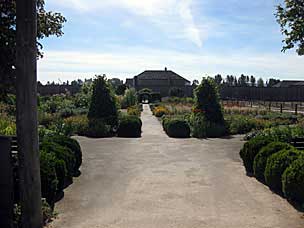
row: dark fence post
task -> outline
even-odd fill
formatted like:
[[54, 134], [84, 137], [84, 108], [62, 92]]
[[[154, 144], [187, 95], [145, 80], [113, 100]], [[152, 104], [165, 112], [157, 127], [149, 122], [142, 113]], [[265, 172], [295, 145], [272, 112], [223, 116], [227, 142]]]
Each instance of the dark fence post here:
[[283, 104], [281, 102], [280, 107], [280, 113], [283, 113]]
[[295, 104], [295, 115], [299, 114], [298, 113], [298, 104]]
[[13, 228], [13, 214], [14, 200], [13, 173], [13, 169], [11, 157], [11, 138], [2, 136], [0, 136], [0, 192], [0, 228]]

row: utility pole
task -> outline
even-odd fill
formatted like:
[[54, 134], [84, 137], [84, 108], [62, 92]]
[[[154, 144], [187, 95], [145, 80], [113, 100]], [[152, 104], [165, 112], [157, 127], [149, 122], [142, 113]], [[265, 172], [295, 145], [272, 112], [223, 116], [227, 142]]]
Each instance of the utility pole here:
[[37, 9], [36, 11], [37, 0], [17, 0], [17, 39], [16, 62], [17, 78], [16, 82], [17, 98], [17, 134], [18, 144], [19, 166], [20, 188], [20, 195], [22, 218], [22, 228], [42, 228], [41, 195], [40, 170], [38, 135], [37, 106], [37, 49], [36, 45], [37, 29]]

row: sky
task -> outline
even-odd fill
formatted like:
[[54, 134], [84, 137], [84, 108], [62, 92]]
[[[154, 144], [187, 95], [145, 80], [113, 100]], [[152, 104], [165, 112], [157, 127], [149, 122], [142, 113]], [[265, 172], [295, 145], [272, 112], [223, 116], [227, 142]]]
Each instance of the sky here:
[[108, 78], [117, 77], [123, 80], [135, 76], [145, 70], [161, 70], [166, 67], [189, 80], [200, 79], [206, 76], [213, 76], [218, 73], [225, 77], [229, 74], [238, 76], [242, 74], [265, 78], [277, 78], [291, 80], [304, 79], [304, 70], [303, 57], [298, 56], [294, 50], [290, 50], [285, 53], [281, 53], [283, 37], [275, 17], [275, 7], [283, 0], [136, 0], [46, 0], [46, 10], [63, 13], [67, 20], [63, 28], [64, 34], [61, 38], [53, 37], [42, 40], [44, 58], [38, 61], [38, 80], [43, 82], [52, 81], [58, 82], [77, 79], [91, 78], [95, 75], [106, 74]]

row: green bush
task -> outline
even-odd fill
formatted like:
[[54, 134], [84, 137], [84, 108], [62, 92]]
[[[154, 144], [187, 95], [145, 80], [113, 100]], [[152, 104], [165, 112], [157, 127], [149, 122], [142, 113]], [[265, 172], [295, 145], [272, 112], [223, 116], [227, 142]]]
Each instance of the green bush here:
[[41, 170], [40, 168], [41, 182], [41, 189], [42, 197], [45, 198], [49, 205], [53, 206], [55, 201], [55, 198], [57, 191], [58, 182], [56, 172], [56, 159], [55, 155], [50, 153], [46, 153], [45, 151], [41, 151], [40, 154], [40, 164]]
[[76, 140], [69, 137], [64, 136], [60, 135], [54, 135], [56, 136], [47, 137], [46, 140], [50, 142], [54, 142], [60, 145], [68, 148], [73, 152], [75, 159], [74, 175], [77, 175], [80, 167], [82, 163], [82, 153], [81, 148], [79, 144]]
[[92, 96], [89, 110], [88, 115], [88, 119], [91, 120], [102, 120], [104, 123], [104, 125], [117, 126], [118, 118], [118, 113], [117, 109], [115, 96], [112, 90], [105, 77], [106, 76], [96, 76], [98, 77], [94, 80], [93, 87], [93, 92]]
[[40, 146], [41, 146], [41, 149], [48, 153], [51, 153], [55, 155], [58, 160], [61, 160], [65, 162], [65, 164], [67, 172], [66, 179], [67, 181], [71, 181], [73, 177], [74, 173], [74, 169], [76, 162], [76, 158], [75, 160], [74, 154], [69, 148], [62, 146], [56, 143], [47, 141], [47, 140], [48, 139], [44, 140]]
[[137, 99], [138, 99], [136, 94], [136, 90], [132, 88], [133, 89], [127, 89], [125, 92], [125, 94], [122, 99], [121, 104], [121, 108], [124, 109], [129, 108], [127, 107], [135, 106], [137, 103]]
[[163, 124], [165, 132], [167, 133], [169, 137], [178, 138], [189, 138], [190, 136], [190, 129], [189, 125], [185, 120], [177, 119], [165, 119]]
[[201, 114], [197, 114], [193, 115], [193, 113], [190, 118], [191, 128], [192, 132], [192, 136], [198, 138], [204, 138], [208, 137], [212, 138], [219, 137], [223, 136], [227, 134], [227, 130], [225, 124], [222, 124], [214, 122], [206, 121], [204, 116]]
[[112, 136], [111, 126], [106, 124], [103, 119], [90, 119], [87, 128], [82, 130], [81, 135], [94, 138], [101, 138], [108, 137]]
[[215, 79], [209, 78], [203, 78], [203, 79], [200, 85], [195, 89], [194, 93], [195, 95], [195, 99], [194, 114], [198, 113], [203, 115], [206, 122], [216, 123], [222, 125], [224, 125], [224, 119], [222, 111], [222, 108], [219, 101], [219, 93], [217, 85], [214, 80]]
[[300, 152], [297, 150], [293, 148], [288, 150], [283, 150], [270, 156], [267, 161], [267, 164], [265, 170], [265, 179], [266, 183], [271, 189], [275, 191], [280, 192], [282, 191], [282, 181], [281, 179], [284, 172], [289, 166], [294, 161], [299, 157]]
[[129, 107], [127, 109], [128, 116], [129, 115], [139, 116], [138, 117], [141, 115], [141, 111], [139, 106], [137, 105]]
[[286, 198], [290, 200], [298, 202], [300, 205], [304, 205], [304, 157], [302, 154], [299, 159], [295, 160], [285, 171], [283, 174], [282, 179], [283, 191]]
[[253, 165], [256, 154], [257, 155], [261, 148], [262, 148], [272, 142], [273, 141], [269, 138], [265, 137], [257, 137], [253, 138], [244, 144], [244, 147], [241, 149], [240, 154], [241, 157], [247, 173], [250, 174], [254, 173], [253, 172]]
[[120, 117], [119, 124], [119, 126], [117, 132], [118, 137], [140, 137], [142, 132], [141, 130], [142, 124], [141, 119], [136, 116], [132, 116], [127, 115]]
[[253, 165], [254, 174], [257, 179], [261, 181], [264, 181], [264, 175], [265, 169], [267, 162], [268, 157], [272, 155], [273, 154], [285, 149], [291, 149], [292, 147], [291, 145], [287, 143], [278, 142], [275, 142], [271, 143], [262, 148], [259, 152], [255, 157]]
[[58, 179], [57, 191], [58, 193], [64, 190], [66, 181], [68, 177], [66, 164], [64, 160], [58, 159], [56, 159], [56, 167], [55, 165], [57, 179]]
[[243, 115], [232, 115], [228, 117], [226, 123], [228, 124], [229, 128], [229, 132], [232, 134], [244, 134], [249, 132], [255, 129], [260, 129], [261, 127], [255, 119], [242, 116]]

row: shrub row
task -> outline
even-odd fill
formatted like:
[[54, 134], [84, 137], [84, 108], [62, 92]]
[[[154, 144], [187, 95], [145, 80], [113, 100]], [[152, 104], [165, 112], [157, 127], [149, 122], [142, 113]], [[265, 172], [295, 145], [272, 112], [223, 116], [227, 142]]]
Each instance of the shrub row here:
[[72, 182], [73, 176], [79, 175], [79, 168], [82, 162], [82, 154], [81, 149], [79, 143], [75, 140], [65, 136], [57, 135], [55, 136], [48, 136], [44, 138], [40, 145], [41, 184], [42, 191], [42, 195], [47, 201], [51, 206], [54, 205], [56, 195], [64, 190], [68, 183]]
[[247, 172], [254, 175], [257, 179], [267, 184], [269, 188], [276, 192], [281, 193], [283, 192], [285, 197], [290, 200], [303, 204], [304, 202], [304, 152], [299, 151], [287, 143], [275, 141], [276, 137], [257, 136], [246, 142], [240, 153], [242, 159]]

